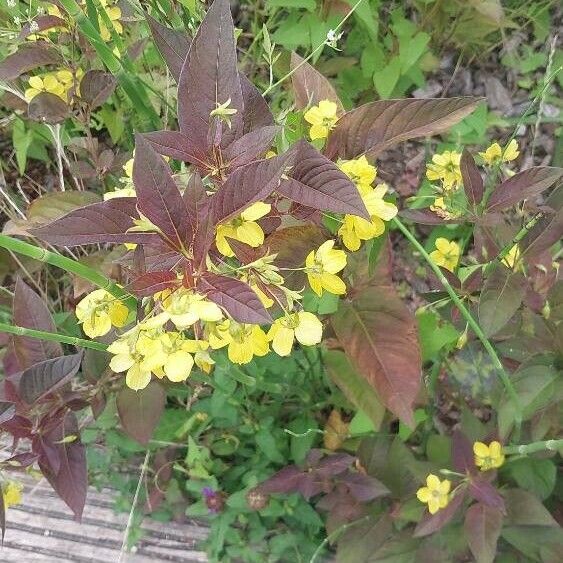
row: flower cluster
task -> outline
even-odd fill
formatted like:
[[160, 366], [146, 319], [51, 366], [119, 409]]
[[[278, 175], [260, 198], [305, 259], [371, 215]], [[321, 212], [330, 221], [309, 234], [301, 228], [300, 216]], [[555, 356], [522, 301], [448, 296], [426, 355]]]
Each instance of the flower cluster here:
[[21, 483], [14, 481], [9, 481], [2, 484], [2, 488], [3, 500], [5, 509], [20, 504], [22, 500], [22, 496], [23, 486]]
[[61, 70], [30, 77], [28, 81], [28, 87], [24, 92], [25, 99], [29, 102], [36, 96], [41, 93], [50, 93], [60, 97], [63, 101], [67, 102], [69, 98], [69, 94], [73, 89], [75, 94], [79, 94], [78, 87], [78, 83], [83, 74], [80, 68], [74, 75], [70, 70], [62, 69]]
[[430, 253], [430, 257], [434, 263], [452, 272], [454, 271], [457, 266], [460, 257], [461, 251], [460, 245], [456, 241], [451, 241], [442, 237], [436, 238], [435, 245], [436, 249]]

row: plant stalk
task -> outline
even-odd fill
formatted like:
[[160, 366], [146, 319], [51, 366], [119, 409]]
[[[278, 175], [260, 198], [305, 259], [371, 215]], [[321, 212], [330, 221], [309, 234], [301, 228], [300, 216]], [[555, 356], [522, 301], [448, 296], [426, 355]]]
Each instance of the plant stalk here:
[[513, 385], [493, 346], [486, 336], [478, 323], [467, 308], [463, 303], [439, 268], [432, 260], [430, 256], [416, 238], [398, 218], [394, 218], [393, 221], [398, 228], [422, 256], [433, 271], [442, 285], [449, 295], [453, 302], [467, 322], [470, 327], [481, 342], [499, 373], [503, 384], [514, 405], [515, 411], [514, 416], [517, 436], [519, 434], [522, 421], [522, 409], [519, 398]]
[[551, 439], [553, 440], [539, 441], [524, 445], [503, 446], [503, 452], [507, 454], [514, 454], [527, 455], [543, 451], [557, 451], [563, 449], [563, 439]]
[[6, 249], [29, 257], [39, 261], [53, 265], [84, 278], [103, 289], [121, 301], [132, 311], [136, 311], [137, 299], [111, 280], [93, 269], [77, 261], [59, 254], [25, 242], [9, 236], [0, 234], [0, 246]]
[[29, 337], [44, 340], [58, 342], [101, 351], [105, 351], [108, 345], [98, 342], [46, 331], [42, 331], [13, 325], [6, 323], [0, 323], [0, 332]]

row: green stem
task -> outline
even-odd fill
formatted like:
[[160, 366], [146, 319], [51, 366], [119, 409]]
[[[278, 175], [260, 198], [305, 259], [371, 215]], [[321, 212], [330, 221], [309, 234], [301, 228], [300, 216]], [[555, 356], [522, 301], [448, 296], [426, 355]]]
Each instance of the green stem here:
[[430, 256], [416, 238], [398, 218], [394, 218], [393, 222], [423, 257], [435, 274], [442, 285], [449, 295], [453, 302], [467, 322], [470, 327], [481, 342], [492, 360], [493, 365], [497, 368], [504, 386], [514, 405], [515, 410], [514, 419], [515, 417], [516, 435], [518, 435], [522, 420], [522, 409], [519, 398], [514, 387], [495, 350], [491, 343], [485, 335], [480, 326], [463, 303], [439, 268], [432, 260]]
[[0, 323], [0, 333], [6, 333], [34, 338], [44, 340], [59, 342], [96, 350], [101, 351], [105, 351], [108, 345], [98, 342], [51, 332], [31, 329], [6, 323]]
[[534, 442], [526, 445], [503, 446], [503, 452], [507, 454], [514, 454], [527, 455], [545, 450], [556, 451], [563, 449], [563, 439], [559, 439], [555, 440], [550, 440]]
[[56, 266], [64, 270], [75, 274], [89, 281], [103, 289], [121, 301], [132, 311], [136, 311], [137, 299], [112, 281], [95, 270], [77, 261], [59, 254], [22, 241], [9, 236], [0, 234], [0, 246], [10, 251], [27, 256], [33, 259]]
[[[268, 87], [262, 94], [263, 97], [267, 95], [268, 93], [294, 74], [300, 67], [306, 63], [320, 50], [327, 44], [326, 38], [322, 43], [317, 46], [312, 52], [297, 65], [276, 82]], [[333, 31], [337, 32], [351, 16], [357, 8], [364, 0], [358, 0], [350, 10], [343, 18], [335, 28]]]

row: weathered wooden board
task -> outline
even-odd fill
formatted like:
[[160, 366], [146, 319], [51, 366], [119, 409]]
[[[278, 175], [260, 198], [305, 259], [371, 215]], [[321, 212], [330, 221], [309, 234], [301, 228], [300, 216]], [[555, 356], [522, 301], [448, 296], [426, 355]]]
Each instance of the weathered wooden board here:
[[[25, 488], [22, 505], [9, 508], [7, 515], [7, 527], [4, 547], [0, 549], [0, 562], [36, 563], [118, 563], [128, 515], [115, 513], [113, 509], [112, 492], [108, 490], [100, 492], [90, 488], [81, 524], [75, 521], [70, 511], [52, 490], [46, 481], [37, 482], [28, 477], [23, 477]], [[147, 518], [142, 524], [143, 536], [134, 548], [134, 552], [125, 554], [120, 561], [124, 563], [156, 563], [160, 562], [187, 563], [205, 562], [208, 558], [196, 545], [207, 536], [206, 528], [194, 521], [186, 524], [155, 522]]]

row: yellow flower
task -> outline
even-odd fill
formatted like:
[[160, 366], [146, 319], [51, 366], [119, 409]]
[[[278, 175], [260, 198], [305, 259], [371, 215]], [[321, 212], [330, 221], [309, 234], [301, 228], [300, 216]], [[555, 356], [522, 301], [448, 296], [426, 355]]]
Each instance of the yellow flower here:
[[505, 458], [503, 453], [501, 444], [497, 441], [492, 441], [488, 446], [481, 442], [475, 442], [473, 445], [473, 451], [475, 455], [475, 464], [482, 471], [499, 468], [503, 465]]
[[217, 325], [209, 335], [209, 344], [212, 349], [218, 349], [228, 345], [228, 356], [230, 361], [237, 364], [245, 364], [251, 361], [254, 356], [265, 356], [269, 351], [269, 342], [266, 334], [259, 325], [243, 324], [230, 320], [225, 320], [221, 324]]
[[461, 153], [453, 151], [446, 151], [442, 153], [433, 155], [432, 159], [432, 163], [427, 164], [426, 176], [428, 180], [433, 181], [438, 180], [442, 180], [443, 187], [447, 190], [456, 188], [461, 184], [462, 180], [460, 168]]
[[112, 325], [116, 327], [123, 327], [127, 322], [129, 311], [127, 307], [119, 300], [103, 289], [97, 289], [85, 297], [77, 304], [75, 312], [85, 334], [92, 338], [105, 335], [111, 330]]
[[309, 312], [301, 311], [300, 312], [289, 314], [274, 321], [268, 333], [268, 337], [272, 342], [272, 348], [279, 356], [288, 356], [291, 352], [295, 338], [301, 345], [310, 346], [317, 344], [322, 340], [322, 323], [315, 315]]
[[190, 374], [194, 364], [194, 358], [192, 354], [195, 354], [201, 350], [206, 349], [208, 345], [206, 342], [202, 342], [185, 338], [180, 332], [166, 332], [159, 336], [160, 344], [165, 355], [165, 359], [161, 366], [153, 370], [156, 376], [160, 378], [166, 376], [170, 381], [175, 382], [185, 381]]
[[431, 474], [427, 476], [426, 482], [426, 486], [419, 488], [416, 494], [418, 499], [423, 503], [427, 504], [430, 514], [434, 514], [439, 510], [446, 507], [449, 502], [449, 494], [451, 486], [451, 482], [448, 480], [441, 481], [436, 475]]
[[345, 215], [343, 224], [337, 233], [342, 237], [344, 245], [351, 251], [357, 251], [360, 247], [362, 240], [366, 241], [381, 235], [385, 231], [384, 221], [389, 221], [397, 215], [398, 209], [393, 203], [385, 202], [383, 198], [388, 188], [385, 184], [380, 184], [375, 188], [367, 187], [361, 196], [367, 210], [371, 217], [371, 222], [354, 215]]
[[9, 481], [3, 484], [2, 489], [4, 505], [6, 509], [12, 506], [20, 504], [22, 499], [23, 484], [13, 481]]
[[343, 280], [339, 277], [336, 274], [345, 268], [347, 259], [344, 251], [333, 249], [334, 244], [334, 240], [327, 240], [315, 251], [311, 251], [306, 259], [306, 271], [309, 283], [313, 291], [321, 297], [323, 289], [329, 292], [338, 295], [343, 295], [346, 291], [346, 286]]
[[31, 76], [28, 81], [29, 87], [25, 91], [24, 95], [26, 100], [29, 102], [40, 93], [47, 92], [58, 96], [66, 102], [66, 93], [67, 91], [64, 84], [59, 80], [55, 74], [46, 74], [42, 76]]
[[[107, 0], [101, 0], [101, 4], [107, 15], [114, 29], [117, 34], [122, 34], [123, 30], [122, 24], [119, 20], [122, 14], [120, 8], [116, 6], [108, 7], [108, 3]], [[111, 38], [111, 32], [107, 27], [105, 23], [105, 18], [103, 19], [100, 15], [98, 18], [100, 33], [101, 36], [104, 41], [109, 41]]]
[[163, 311], [152, 318], [146, 321], [147, 326], [154, 327], [158, 327], [163, 325], [170, 320], [179, 329], [184, 329], [193, 325], [198, 321], [211, 322], [215, 322], [220, 321], [223, 317], [223, 313], [217, 304], [205, 298], [205, 296], [183, 287], [172, 290], [168, 289], [161, 292], [155, 297], [158, 298]]
[[318, 106], [313, 106], [304, 114], [304, 118], [311, 126], [309, 133], [312, 140], [326, 138], [338, 120], [337, 113], [337, 104], [328, 100], [323, 100], [319, 102]]
[[514, 269], [518, 267], [520, 258], [520, 252], [518, 244], [514, 244], [511, 248], [505, 257], [503, 258], [502, 263], [508, 267]]
[[444, 197], [435, 197], [433, 204], [429, 207], [433, 211], [439, 216], [445, 219], [453, 219], [459, 216], [460, 214], [459, 212], [455, 212], [449, 209], [445, 201]]
[[500, 161], [505, 162], [509, 162], [514, 160], [519, 156], [518, 144], [516, 140], [512, 139], [503, 151], [500, 145], [496, 142], [490, 145], [484, 152], [480, 152], [479, 154], [488, 165], [492, 165]]
[[343, 161], [338, 164], [340, 170], [346, 174], [356, 185], [361, 192], [370, 188], [376, 177], [377, 172], [377, 168], [369, 163], [364, 155], [357, 159]]
[[122, 168], [124, 171], [126, 175], [127, 179], [131, 179], [132, 177], [133, 170], [134, 158], [130, 158], [123, 166]]
[[237, 240], [255, 248], [260, 246], [264, 241], [264, 232], [260, 226], [256, 221], [269, 213], [272, 205], [261, 202], [256, 202], [242, 212], [240, 216], [233, 219], [227, 223], [217, 227], [216, 234], [216, 245], [219, 252], [225, 256], [232, 257], [234, 253], [227, 241], [227, 238]]
[[458, 263], [460, 255], [460, 247], [458, 243], [454, 241], [450, 241], [441, 237], [435, 240], [436, 251], [435, 250], [429, 254], [434, 263], [452, 272], [454, 271]]

